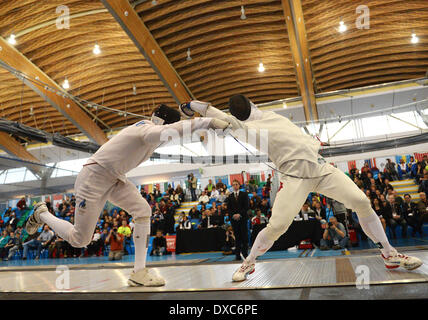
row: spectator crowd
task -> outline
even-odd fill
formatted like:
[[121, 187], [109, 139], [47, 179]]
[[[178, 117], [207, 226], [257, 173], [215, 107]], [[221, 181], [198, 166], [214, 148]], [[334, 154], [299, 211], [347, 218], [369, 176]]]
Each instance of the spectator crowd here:
[[[371, 201], [373, 209], [378, 216], [385, 230], [389, 229], [391, 238], [397, 238], [397, 227], [401, 226], [401, 237], [408, 238], [408, 226], [412, 227], [412, 237], [418, 235], [423, 236], [423, 224], [428, 221], [428, 159], [425, 155], [421, 161], [415, 161], [412, 156], [407, 163], [403, 160], [397, 165], [389, 159], [383, 171], [365, 164], [360, 170], [354, 167], [349, 171], [349, 176]], [[131, 247], [134, 222], [129, 214], [117, 207], [109, 211], [105, 209], [100, 215], [91, 243], [86, 248], [74, 248], [45, 225], [39, 233], [30, 237], [18, 223], [20, 219], [16, 216], [16, 211], [9, 207], [0, 218], [0, 258], [8, 260], [15, 256], [26, 260], [30, 251], [35, 252], [35, 259], [39, 258], [44, 251], [49, 258], [59, 258], [108, 255], [110, 260], [119, 260], [124, 255], [132, 253]], [[181, 212], [176, 220], [176, 211], [186, 199], [186, 191], [179, 185], [174, 189], [170, 184], [163, 194], [156, 187], [148, 194], [143, 188], [140, 195], [147, 200], [152, 210], [151, 221], [151, 234], [154, 238], [151, 254], [158, 255], [167, 254], [165, 234], [175, 234], [177, 229], [191, 229], [224, 228], [226, 236], [223, 254], [233, 254], [235, 239], [231, 225], [231, 218], [226, 199], [231, 192], [226, 184], [219, 180], [215, 183], [210, 179], [197, 197], [197, 180], [193, 174], [189, 174], [187, 183], [188, 198], [199, 203], [192, 207], [187, 214]], [[321, 250], [342, 249], [350, 246], [354, 241], [351, 236], [353, 229], [363, 241], [367, 238], [360, 226], [356, 214], [339, 203], [320, 194], [311, 193], [295, 220], [316, 219], [320, 223], [321, 233], [320, 246]], [[252, 178], [239, 187], [249, 195], [248, 213], [250, 229], [257, 225], [264, 226], [269, 222], [271, 211], [270, 191], [272, 178], [270, 174], [266, 182], [258, 183]], [[48, 200], [46, 204], [51, 214], [73, 223], [76, 203], [75, 195], [64, 199], [54, 208]], [[405, 178], [413, 179], [419, 188], [419, 200], [414, 202], [410, 194], [399, 196], [390, 182]], [[24, 212], [28, 207], [24, 197], [17, 204], [17, 210]]]

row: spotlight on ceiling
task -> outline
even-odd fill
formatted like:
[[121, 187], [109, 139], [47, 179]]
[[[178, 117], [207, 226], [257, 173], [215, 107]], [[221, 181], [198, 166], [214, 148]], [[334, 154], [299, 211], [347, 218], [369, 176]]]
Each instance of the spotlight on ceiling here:
[[66, 77], [63, 83], [62, 86], [64, 89], [69, 89], [70, 87], [69, 82], [67, 78]]
[[243, 20], [245, 20], [246, 19], [245, 10], [244, 6], [242, 4], [241, 9], [241, 17], [239, 17]]
[[187, 52], [187, 56], [186, 60], [189, 61], [191, 61], [192, 60], [191, 55], [190, 48], [188, 48]]
[[347, 29], [347, 28], [343, 21], [340, 21], [339, 30], [338, 28], [339, 32], [340, 32], [342, 33], [346, 31]]
[[98, 44], [95, 44], [93, 51], [93, 52], [95, 55], [99, 55], [101, 52], [100, 48]]
[[417, 34], [412, 34], [411, 42], [414, 44], [418, 43], [419, 42], [419, 38], [415, 35]]
[[258, 71], [261, 73], [265, 71], [265, 68], [262, 62], [259, 63]]
[[12, 33], [8, 39], [8, 43], [12, 45], [15, 45], [17, 43], [16, 38], [17, 37], [13, 34]]

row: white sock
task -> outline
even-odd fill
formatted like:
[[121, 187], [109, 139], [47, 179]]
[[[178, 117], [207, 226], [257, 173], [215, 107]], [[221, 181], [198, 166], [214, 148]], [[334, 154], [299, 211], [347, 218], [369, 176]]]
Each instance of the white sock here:
[[68, 242], [70, 241], [70, 234], [74, 227], [71, 223], [65, 220], [60, 219], [51, 214], [49, 211], [45, 211], [41, 213], [40, 214], [40, 219], [52, 229], [58, 235], [63, 239]]
[[141, 223], [136, 223], [134, 228], [133, 237], [135, 249], [135, 254], [134, 273], [146, 267], [146, 258], [147, 252], [148, 240], [150, 236], [150, 222], [148, 219], [147, 222]]
[[[363, 230], [366, 234], [373, 242], [379, 246], [382, 253], [384, 257], [388, 257], [391, 253], [396, 251], [390, 244], [388, 240], [379, 218], [373, 210], [369, 216], [362, 217], [358, 217], [360, 224]], [[381, 244], [381, 247], [378, 245]]]
[[271, 248], [274, 243], [275, 242], [271, 240], [267, 237], [266, 232], [267, 234], [267, 228], [264, 228], [263, 230], [259, 232], [253, 245], [251, 249], [251, 251], [246, 260], [249, 264], [255, 263], [256, 258], [264, 253]]

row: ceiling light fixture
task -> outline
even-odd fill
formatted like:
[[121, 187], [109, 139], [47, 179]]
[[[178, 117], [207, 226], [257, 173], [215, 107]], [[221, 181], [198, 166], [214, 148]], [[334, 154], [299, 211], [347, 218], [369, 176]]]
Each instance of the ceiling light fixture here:
[[17, 37], [13, 34], [12, 33], [8, 39], [9, 44], [14, 45], [17, 43], [16, 38]]
[[338, 28], [339, 32], [340, 32], [342, 33], [346, 31], [347, 29], [347, 28], [343, 21], [340, 21], [339, 30]]
[[261, 73], [265, 71], [265, 68], [262, 62], [259, 63], [258, 71]]
[[99, 55], [101, 52], [100, 48], [98, 44], [95, 44], [93, 51], [93, 52], [95, 55]]
[[245, 20], [246, 19], [245, 10], [244, 6], [242, 4], [241, 9], [241, 18], [240, 16], [241, 20]]
[[64, 89], [69, 89], [70, 87], [69, 82], [67, 78], [66, 77], [63, 83], [62, 86]]
[[415, 44], [419, 42], [419, 38], [415, 35], [417, 34], [412, 34], [412, 38], [411, 41], [414, 45]]
[[190, 49], [189, 47], [187, 51], [187, 56], [186, 60], [189, 61], [193, 60], [192, 59], [190, 55], [191, 54]]

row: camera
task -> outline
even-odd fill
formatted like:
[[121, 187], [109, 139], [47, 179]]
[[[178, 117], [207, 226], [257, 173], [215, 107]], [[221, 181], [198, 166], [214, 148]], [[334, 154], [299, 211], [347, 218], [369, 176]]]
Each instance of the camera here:
[[328, 222], [328, 226], [331, 227], [332, 227], [333, 223], [332, 225], [332, 222]]

